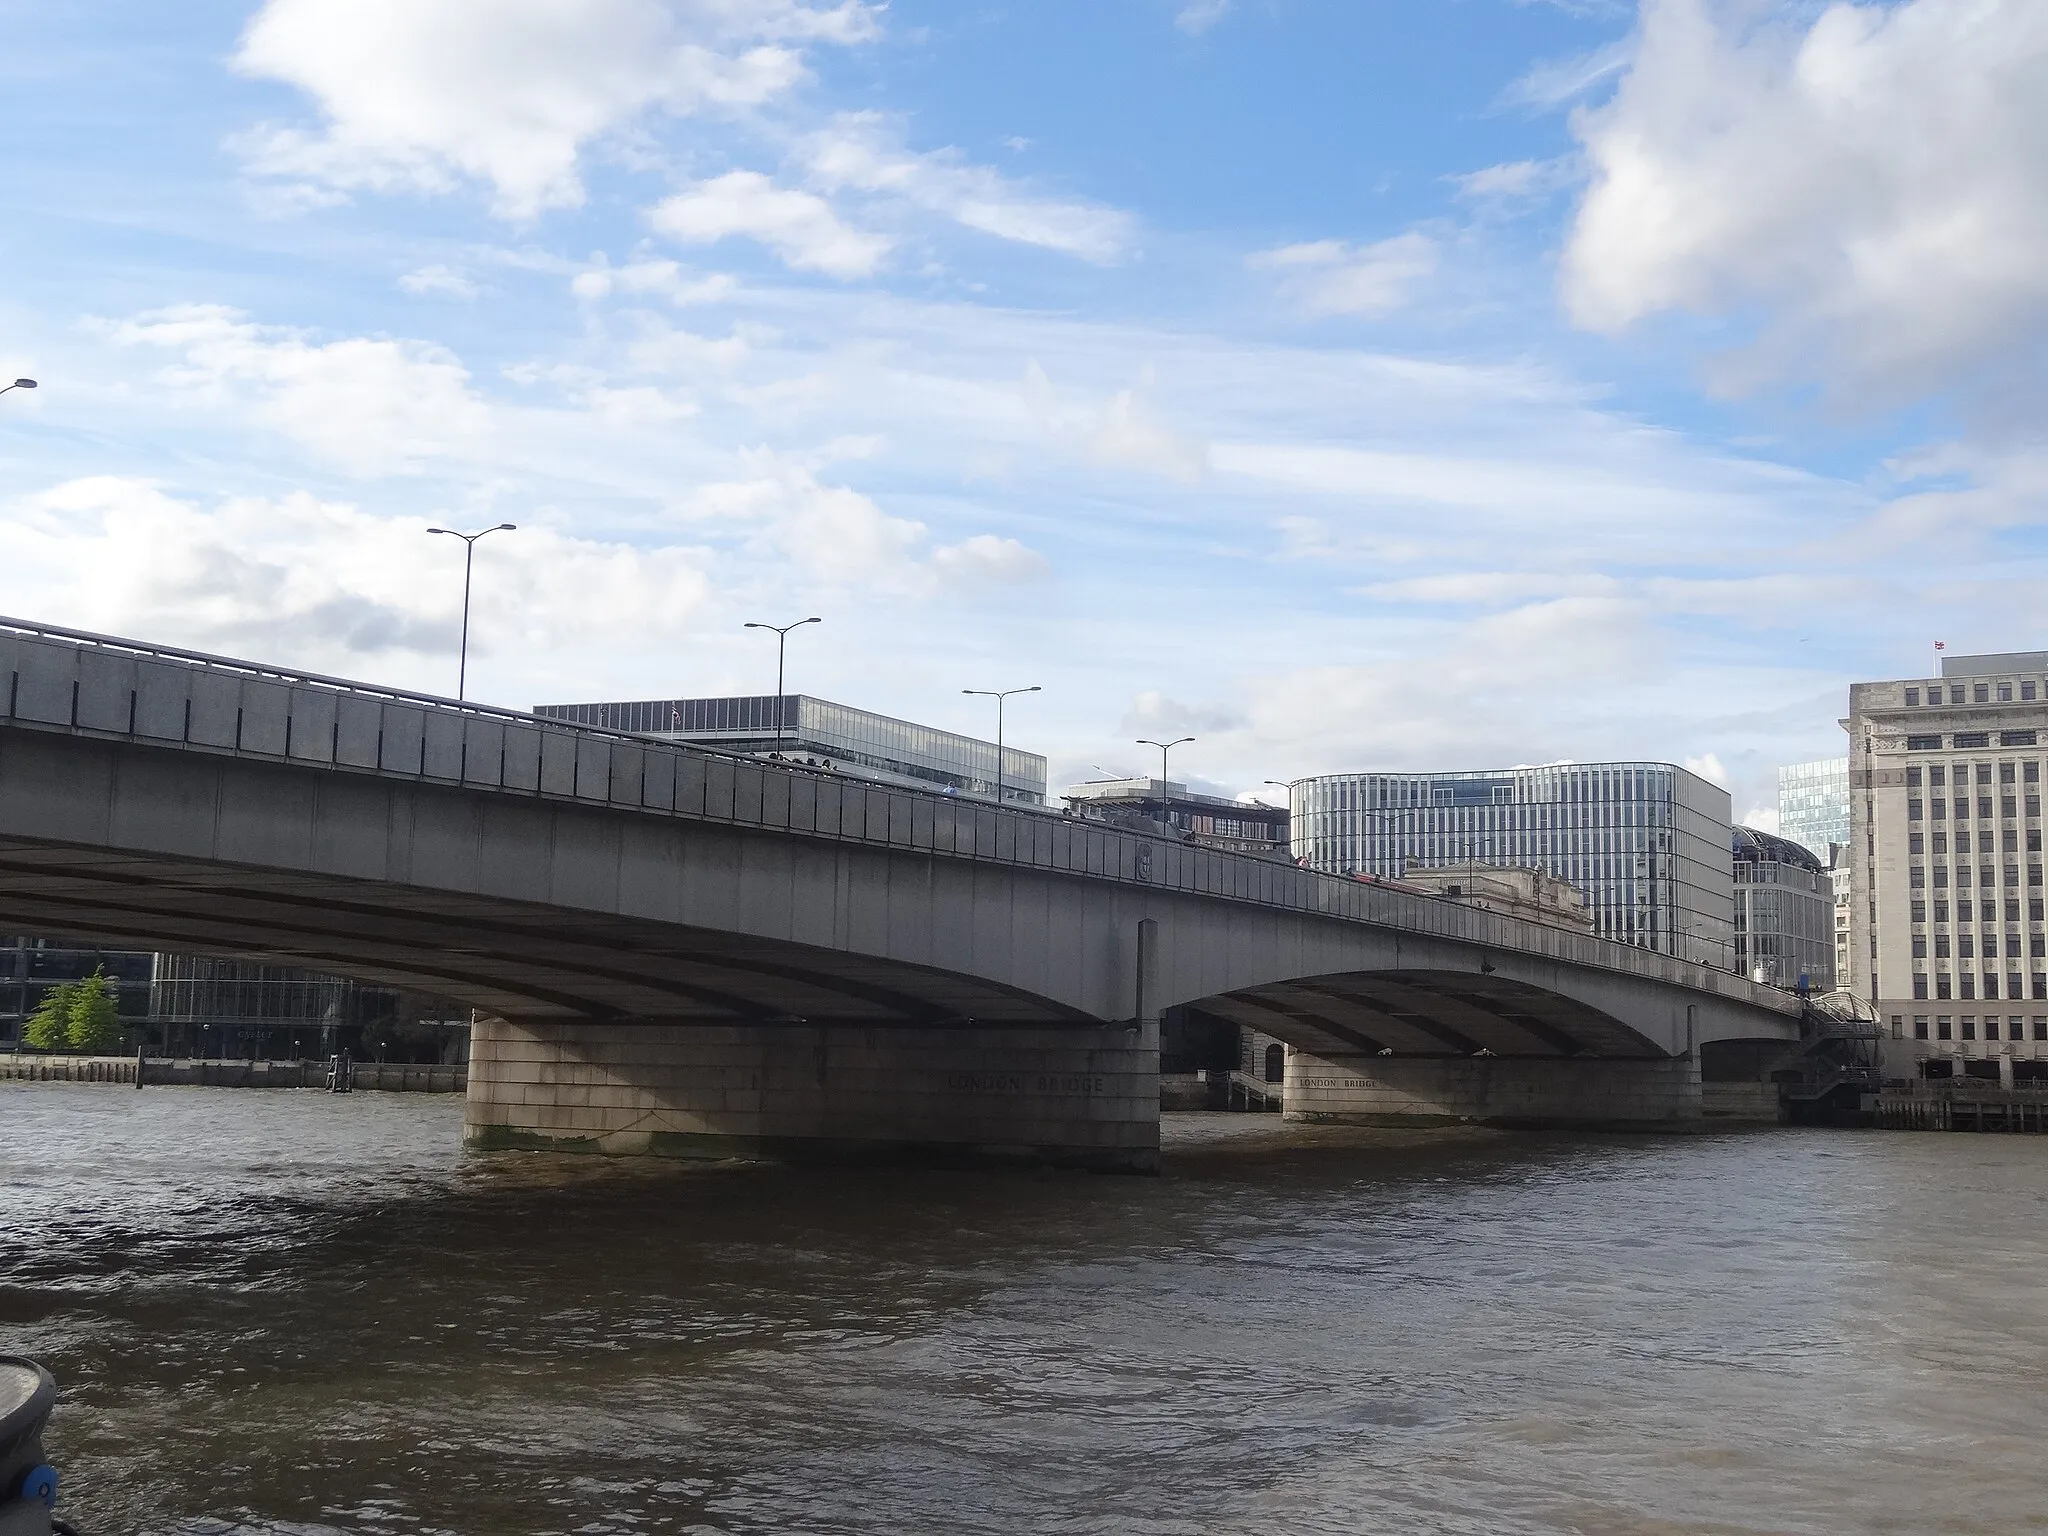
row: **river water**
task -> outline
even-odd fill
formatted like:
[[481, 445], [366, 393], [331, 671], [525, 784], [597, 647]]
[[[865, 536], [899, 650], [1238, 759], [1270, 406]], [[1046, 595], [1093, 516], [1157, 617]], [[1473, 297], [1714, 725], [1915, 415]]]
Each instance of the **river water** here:
[[459, 1103], [430, 1096], [0, 1084], [0, 1348], [42, 1357], [65, 1391], [51, 1438], [70, 1516], [85, 1533], [1197, 1532], [1668, 1533], [2048, 1530], [2048, 1137], [1782, 1130], [1658, 1138], [1288, 1131], [1270, 1116], [1169, 1116], [1167, 1174], [1157, 1179], [1033, 1173], [826, 1172], [459, 1153]]

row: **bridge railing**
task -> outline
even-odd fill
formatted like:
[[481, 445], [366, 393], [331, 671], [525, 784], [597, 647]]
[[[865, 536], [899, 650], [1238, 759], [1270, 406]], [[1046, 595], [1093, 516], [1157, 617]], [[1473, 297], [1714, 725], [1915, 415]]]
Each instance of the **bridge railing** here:
[[1054, 811], [988, 804], [611, 728], [570, 724], [524, 712], [0, 617], [0, 687], [6, 724], [310, 767], [623, 809], [1022, 866], [1319, 914], [1658, 979], [1796, 1014], [1797, 1000], [1737, 975], [1570, 930], [1539, 926], [1453, 901], [1352, 881], [1276, 861], [1111, 827]]

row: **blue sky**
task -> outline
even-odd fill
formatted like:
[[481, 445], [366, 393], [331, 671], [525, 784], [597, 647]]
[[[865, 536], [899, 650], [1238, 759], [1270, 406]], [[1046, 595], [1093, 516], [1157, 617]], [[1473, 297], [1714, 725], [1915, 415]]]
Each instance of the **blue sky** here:
[[965, 730], [990, 724], [960, 689], [1044, 685], [1013, 712], [1012, 738], [1049, 754], [1056, 780], [1143, 766], [1134, 736], [1195, 734], [1175, 769], [1229, 794], [1310, 772], [1641, 756], [1710, 766], [1746, 811], [1769, 805], [1774, 765], [1836, 752], [1847, 681], [1918, 672], [1934, 637], [1959, 650], [2040, 646], [2040, 363], [2048, 287], [2048, 8], [2013, 0], [1766, 4], [1766, 0], [894, 0], [257, 0], [179, 5], [4, 1], [0, 370], [43, 380], [0, 401], [0, 611], [444, 691], [451, 683], [461, 551], [427, 526], [519, 523], [479, 548], [473, 693], [504, 704], [767, 689], [773, 652], [744, 620], [826, 617], [791, 643], [792, 687]]

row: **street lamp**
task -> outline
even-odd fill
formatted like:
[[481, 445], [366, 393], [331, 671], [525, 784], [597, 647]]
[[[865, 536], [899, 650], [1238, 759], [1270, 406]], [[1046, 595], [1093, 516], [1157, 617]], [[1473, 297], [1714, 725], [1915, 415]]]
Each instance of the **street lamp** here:
[[466, 693], [466, 656], [474, 546], [477, 541], [489, 533], [497, 531], [514, 531], [517, 526], [508, 522], [471, 534], [444, 528], [429, 528], [429, 534], [442, 534], [461, 538], [465, 543], [465, 570], [458, 680], [458, 702], [462, 701]]
[[1164, 743], [1148, 739], [1137, 739], [1136, 744], [1158, 747], [1161, 752], [1162, 762], [1161, 785], [1161, 823], [1171, 828], [1167, 767], [1167, 754], [1172, 747], [1192, 742], [1197, 738], [1188, 736]]
[[1003, 802], [1004, 780], [1004, 703], [1008, 697], [1018, 694], [1042, 691], [1039, 685], [1000, 691], [962, 689], [964, 695], [992, 697], [997, 701], [998, 713], [998, 747], [996, 789], [996, 801], [999, 807]]
[[778, 665], [776, 695], [777, 707], [777, 750], [781, 750], [784, 740], [785, 726], [782, 702], [784, 679], [784, 668], [787, 636], [793, 630], [805, 625], [821, 623], [821, 618], [814, 616], [783, 626], [748, 621], [742, 627], [769, 630], [776, 633], [778, 640]]
[[0, 395], [15, 389], [27, 389], [32, 390], [38, 387], [37, 381], [29, 378], [18, 378], [12, 383], [0, 388]]

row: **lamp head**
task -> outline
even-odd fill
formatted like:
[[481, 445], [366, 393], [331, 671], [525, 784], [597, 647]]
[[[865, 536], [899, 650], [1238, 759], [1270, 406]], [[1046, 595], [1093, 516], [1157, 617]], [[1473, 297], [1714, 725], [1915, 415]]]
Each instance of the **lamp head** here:
[[34, 390], [38, 387], [37, 380], [30, 378], [17, 378], [10, 387]]
[[455, 536], [461, 536], [453, 530], [437, 527], [433, 527], [426, 530], [431, 534], [441, 534]]
[[516, 531], [517, 525], [508, 522], [499, 524], [493, 531]]

